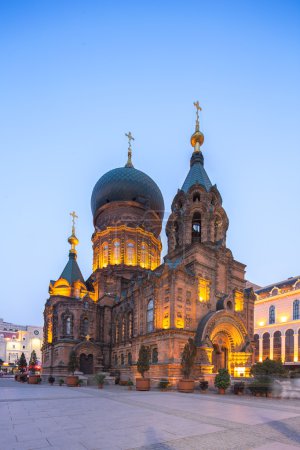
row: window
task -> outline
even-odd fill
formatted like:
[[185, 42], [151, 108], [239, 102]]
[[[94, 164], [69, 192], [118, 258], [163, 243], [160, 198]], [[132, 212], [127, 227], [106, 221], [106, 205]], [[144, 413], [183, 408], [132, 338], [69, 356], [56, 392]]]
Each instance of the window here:
[[121, 357], [121, 365], [123, 366], [125, 362], [124, 358], [124, 354], [122, 352]]
[[24, 344], [23, 347], [24, 350], [26, 348]]
[[132, 354], [130, 353], [129, 352], [127, 357], [128, 359], [128, 365], [131, 366], [132, 364]]
[[125, 325], [125, 318], [123, 318], [122, 321], [121, 336], [121, 340], [122, 342], [125, 341], [125, 336], [126, 338], [125, 334], [126, 330]]
[[134, 265], [136, 264], [135, 259], [135, 245], [134, 243], [130, 241], [131, 242], [127, 242], [126, 249], [126, 264], [129, 265]]
[[275, 322], [275, 307], [273, 304], [271, 307], [270, 305], [269, 312], [269, 324], [274, 324]]
[[285, 361], [288, 362], [293, 362], [294, 360], [294, 331], [291, 329], [290, 329], [286, 331], [285, 336]]
[[118, 239], [113, 242], [113, 264], [120, 264], [121, 260], [121, 249], [120, 240]]
[[131, 338], [133, 337], [133, 315], [131, 311], [128, 315], [128, 337]]
[[277, 361], [280, 360], [281, 360], [281, 333], [280, 331], [276, 331], [273, 336], [273, 360]]
[[155, 347], [152, 351], [152, 362], [153, 364], [157, 364], [158, 362], [158, 349], [156, 348]]
[[84, 318], [83, 321], [82, 325], [83, 333], [84, 336], [88, 335], [89, 329], [89, 323], [88, 318]]
[[147, 332], [152, 332], [153, 330], [154, 312], [154, 304], [153, 300], [151, 300], [148, 302], [147, 309]]
[[107, 267], [108, 263], [109, 253], [109, 249], [107, 241], [102, 244], [102, 256], [101, 267]]
[[142, 242], [141, 246], [140, 263], [141, 267], [146, 268], [148, 268], [148, 245], [146, 243]]
[[117, 366], [118, 362], [117, 356], [115, 353], [114, 358], [114, 365]]
[[65, 320], [65, 335], [71, 335], [71, 317], [67, 317]]
[[197, 192], [195, 194], [194, 192], [193, 198], [193, 202], [200, 202], [200, 194], [201, 193]]
[[299, 303], [300, 303], [298, 299], [293, 302], [293, 320], [299, 320], [300, 317], [299, 312]]
[[263, 334], [263, 362], [266, 358], [270, 358], [270, 334], [267, 332]]
[[194, 214], [192, 221], [192, 242], [201, 242], [201, 216], [198, 212]]
[[115, 325], [115, 342], [118, 343], [119, 339], [119, 324], [118, 320], [116, 320]]

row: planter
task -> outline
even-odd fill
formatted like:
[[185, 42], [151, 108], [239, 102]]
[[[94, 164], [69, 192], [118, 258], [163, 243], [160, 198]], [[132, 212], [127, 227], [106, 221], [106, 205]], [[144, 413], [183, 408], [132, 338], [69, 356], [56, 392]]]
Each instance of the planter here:
[[225, 389], [223, 388], [218, 388], [218, 392], [220, 395], [224, 395], [225, 393]]
[[28, 384], [38, 384], [39, 380], [39, 376], [37, 375], [29, 375], [28, 380]]
[[76, 387], [78, 384], [78, 378], [79, 380], [78, 376], [77, 376], [71, 375], [73, 376], [69, 376], [66, 378], [66, 382], [67, 386], [72, 387]]
[[139, 391], [149, 391], [150, 389], [150, 379], [148, 378], [136, 378], [136, 390]]
[[184, 380], [179, 380], [178, 385], [178, 391], [181, 392], [186, 393], [190, 393], [194, 392], [195, 383], [194, 380], [186, 379], [182, 379]]
[[98, 388], [101, 389], [103, 389], [103, 384], [98, 384]]

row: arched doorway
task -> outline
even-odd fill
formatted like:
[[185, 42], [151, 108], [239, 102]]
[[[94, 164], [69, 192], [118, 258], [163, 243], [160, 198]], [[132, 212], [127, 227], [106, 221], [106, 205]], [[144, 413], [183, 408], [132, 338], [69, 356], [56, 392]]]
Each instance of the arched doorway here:
[[212, 363], [214, 366], [214, 372], [218, 372], [218, 370], [224, 368], [228, 369], [228, 356], [230, 347], [230, 343], [228, 338], [225, 334], [221, 333], [214, 337], [213, 344]]
[[85, 374], [93, 374], [93, 355], [91, 354], [87, 355], [82, 353], [80, 356], [79, 360], [80, 362], [80, 371], [84, 373]]

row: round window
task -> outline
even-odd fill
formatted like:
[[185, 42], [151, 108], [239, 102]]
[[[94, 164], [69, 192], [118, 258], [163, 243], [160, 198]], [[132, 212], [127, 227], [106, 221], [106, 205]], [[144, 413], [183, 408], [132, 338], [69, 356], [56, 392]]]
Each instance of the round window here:
[[39, 335], [39, 331], [38, 330], [34, 330], [34, 334], [37, 335]]

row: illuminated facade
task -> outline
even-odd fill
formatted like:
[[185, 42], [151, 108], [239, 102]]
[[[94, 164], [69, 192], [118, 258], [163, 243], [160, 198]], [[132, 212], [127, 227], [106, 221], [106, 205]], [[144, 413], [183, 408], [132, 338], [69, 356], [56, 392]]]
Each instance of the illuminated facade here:
[[50, 295], [45, 308], [45, 338], [43, 350], [44, 373], [67, 374], [67, 361], [70, 350], [74, 349], [77, 353], [81, 372], [94, 373], [101, 369], [120, 372], [123, 378], [135, 377], [138, 352], [141, 344], [148, 346], [151, 354], [151, 364], [150, 375], [152, 379], [167, 377], [175, 381], [181, 376], [180, 369], [181, 353], [189, 337], [195, 337], [198, 350], [194, 371], [194, 375], [215, 373], [220, 367], [227, 367], [232, 375], [248, 375], [252, 361], [254, 292], [250, 289], [245, 290], [245, 266], [234, 259], [231, 252], [226, 246], [226, 234], [229, 223], [226, 213], [222, 206], [222, 198], [216, 186], [212, 185], [204, 167], [204, 160], [201, 147], [205, 138], [199, 129], [199, 106], [197, 102], [196, 130], [191, 139], [193, 150], [189, 171], [183, 184], [175, 196], [166, 226], [168, 245], [167, 253], [162, 263], [160, 236], [164, 214], [164, 201], [158, 186], [148, 175], [134, 168], [131, 159], [131, 133], [128, 134], [129, 142], [128, 160], [125, 167], [114, 169], [103, 175], [95, 185], [91, 200], [94, 228], [92, 237], [93, 249], [93, 273], [85, 282], [77, 263], [76, 246], [78, 242], [74, 227], [69, 241], [71, 245], [69, 262], [58, 280], [50, 283], [49, 291]]
[[275, 284], [256, 290], [256, 297], [254, 313], [255, 329], [254, 341], [255, 343], [255, 361], [262, 361], [267, 358], [277, 360], [281, 360], [285, 365], [292, 366], [296, 366], [300, 365], [300, 276], [293, 277]]
[[43, 340], [43, 328], [36, 326], [24, 326], [6, 322], [0, 319], [0, 358], [4, 363], [4, 368], [16, 364], [23, 351], [28, 363], [33, 350], [36, 350], [37, 358], [40, 364], [42, 357], [41, 351]]

